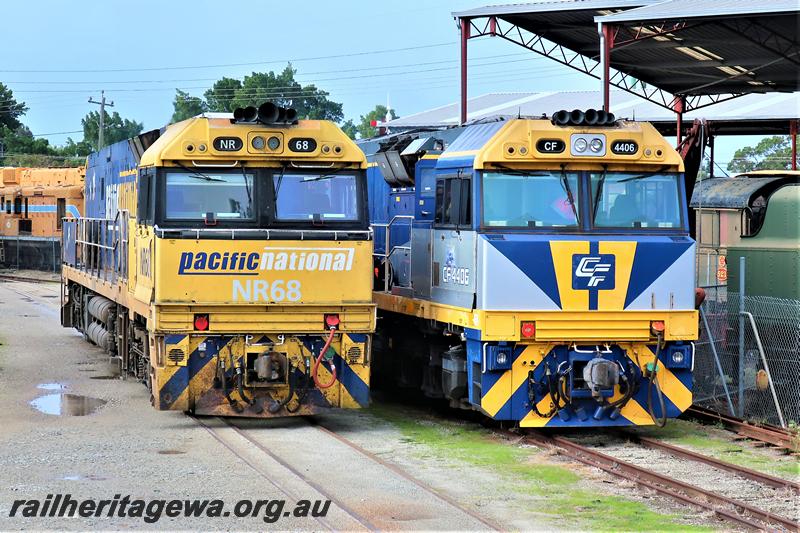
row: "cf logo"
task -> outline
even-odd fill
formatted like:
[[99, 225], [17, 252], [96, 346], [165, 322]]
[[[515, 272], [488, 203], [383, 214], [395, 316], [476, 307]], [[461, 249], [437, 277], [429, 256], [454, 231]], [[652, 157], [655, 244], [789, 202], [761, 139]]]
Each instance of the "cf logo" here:
[[612, 262], [603, 262], [602, 256], [583, 256], [578, 262], [574, 273], [576, 278], [588, 278], [588, 282], [586, 283], [586, 287], [596, 288], [605, 280], [612, 267]]

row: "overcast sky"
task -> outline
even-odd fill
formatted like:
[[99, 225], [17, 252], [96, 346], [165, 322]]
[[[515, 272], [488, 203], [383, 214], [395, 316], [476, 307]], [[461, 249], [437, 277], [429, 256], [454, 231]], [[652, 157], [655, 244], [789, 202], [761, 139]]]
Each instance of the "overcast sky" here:
[[[145, 129], [157, 128], [169, 122], [176, 87], [199, 96], [220, 76], [240, 78], [253, 71], [282, 70], [291, 59], [301, 83], [315, 83], [344, 105], [345, 117], [356, 120], [378, 104], [388, 102], [402, 116], [458, 101], [458, 30], [450, 12], [486, 5], [478, 0], [339, 0], [252, 1], [166, 0], [106, 1], [3, 0], [0, 77], [30, 109], [23, 120], [36, 135], [80, 131], [80, 118], [98, 107], [86, 102], [89, 97], [99, 98], [101, 89], [115, 105], [112, 111], [144, 123]], [[490, 92], [599, 89], [599, 82], [500, 39], [485, 38], [470, 41], [470, 95]], [[753, 139], [721, 140], [717, 145], [717, 161], [729, 160], [735, 148]], [[62, 144], [68, 136], [81, 140], [81, 132], [46, 136], [54, 144]]]

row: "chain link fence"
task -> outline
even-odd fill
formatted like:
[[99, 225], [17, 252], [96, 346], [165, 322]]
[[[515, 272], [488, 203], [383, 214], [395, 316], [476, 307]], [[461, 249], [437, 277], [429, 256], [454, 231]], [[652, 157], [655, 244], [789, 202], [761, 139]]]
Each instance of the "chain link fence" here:
[[780, 426], [795, 425], [800, 421], [800, 301], [770, 297], [742, 295], [729, 289], [724, 285], [705, 286], [707, 297], [701, 309], [701, 335], [697, 345], [694, 378], [694, 402], [722, 413], [728, 413], [745, 419], [765, 422]]

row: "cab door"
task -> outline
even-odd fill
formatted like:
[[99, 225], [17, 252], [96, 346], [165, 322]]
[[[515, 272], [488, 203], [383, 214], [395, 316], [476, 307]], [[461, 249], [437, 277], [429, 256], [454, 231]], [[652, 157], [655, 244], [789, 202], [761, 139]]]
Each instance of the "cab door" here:
[[475, 232], [472, 228], [472, 213], [471, 174], [460, 169], [453, 173], [440, 174], [436, 181], [436, 208], [433, 226], [431, 268], [431, 299], [439, 303], [470, 309], [474, 308], [476, 280], [476, 246]]
[[154, 169], [140, 169], [137, 181], [136, 217], [129, 222], [129, 237], [130, 241], [129, 250], [129, 274], [128, 291], [133, 294], [136, 299], [147, 303], [151, 302], [153, 292], [154, 236], [155, 189], [156, 183]]

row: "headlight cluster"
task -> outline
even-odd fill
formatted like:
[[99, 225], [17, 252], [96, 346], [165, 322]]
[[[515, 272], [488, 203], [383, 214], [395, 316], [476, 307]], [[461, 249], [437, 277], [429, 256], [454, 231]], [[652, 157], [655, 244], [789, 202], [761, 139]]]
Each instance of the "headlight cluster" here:
[[574, 156], [582, 156], [593, 157], [604, 156], [606, 152], [606, 142], [604, 134], [573, 134], [571, 137], [571, 154]]

